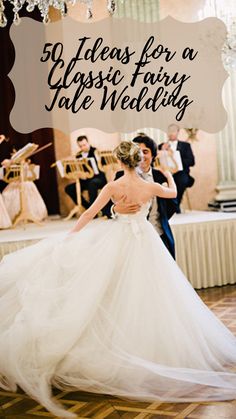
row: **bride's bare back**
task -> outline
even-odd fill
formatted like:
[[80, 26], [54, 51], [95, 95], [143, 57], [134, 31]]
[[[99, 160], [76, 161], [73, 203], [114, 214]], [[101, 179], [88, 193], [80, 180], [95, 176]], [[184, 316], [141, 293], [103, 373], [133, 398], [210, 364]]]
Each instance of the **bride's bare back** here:
[[123, 177], [117, 180], [112, 182], [112, 188], [113, 192], [112, 197], [112, 201], [115, 202], [120, 201], [124, 196], [126, 202], [132, 204], [138, 204], [142, 205], [149, 201], [153, 196], [152, 188], [150, 187], [150, 183], [142, 179], [138, 176], [131, 177], [124, 175]]
[[90, 220], [94, 218], [97, 213], [111, 200], [115, 203], [125, 197], [127, 203], [135, 203], [141, 205], [147, 203], [152, 197], [157, 196], [165, 198], [172, 198], [176, 197], [176, 186], [170, 172], [166, 172], [163, 174], [167, 177], [168, 187], [162, 186], [161, 184], [154, 182], [149, 183], [139, 177], [135, 170], [126, 170], [124, 176], [117, 180], [108, 183], [102, 190], [95, 202], [91, 206], [90, 208], [83, 213], [73, 229], [72, 232], [80, 231]]
[[145, 204], [152, 198], [155, 196], [166, 198], [172, 198], [176, 197], [176, 186], [174, 182], [173, 178], [170, 172], [165, 172], [166, 178], [167, 176], [168, 185], [167, 187], [160, 184], [156, 182], [148, 182], [143, 180], [135, 171], [124, 173], [124, 176], [110, 183], [110, 187], [112, 195], [113, 202], [118, 202], [124, 195], [126, 198], [126, 203], [132, 203]]

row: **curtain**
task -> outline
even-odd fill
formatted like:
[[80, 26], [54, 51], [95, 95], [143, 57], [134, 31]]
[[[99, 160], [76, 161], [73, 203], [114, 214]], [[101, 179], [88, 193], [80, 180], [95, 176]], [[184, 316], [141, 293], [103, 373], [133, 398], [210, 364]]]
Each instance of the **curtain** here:
[[159, 20], [159, 0], [118, 0], [114, 17], [121, 18], [127, 17], [132, 18], [139, 20], [143, 22], [154, 22]]

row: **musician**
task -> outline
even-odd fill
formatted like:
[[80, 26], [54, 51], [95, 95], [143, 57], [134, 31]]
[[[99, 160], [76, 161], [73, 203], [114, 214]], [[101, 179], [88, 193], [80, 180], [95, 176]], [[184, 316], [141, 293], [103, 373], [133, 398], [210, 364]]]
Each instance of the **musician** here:
[[[75, 155], [76, 159], [86, 158], [90, 159], [89, 163], [93, 170], [94, 174], [93, 178], [84, 179], [80, 179], [81, 192], [87, 189], [89, 197], [89, 202], [82, 196], [82, 206], [86, 209], [94, 202], [97, 197], [99, 189], [100, 189], [107, 183], [106, 178], [104, 173], [100, 171], [98, 167], [98, 163], [96, 157], [96, 148], [91, 146], [88, 139], [86, 135], [82, 135], [77, 138], [77, 143], [79, 148], [79, 152]], [[65, 191], [68, 194], [75, 204], [77, 204], [76, 188], [76, 184], [73, 183], [66, 186]], [[109, 209], [105, 207], [103, 210], [103, 215], [110, 215]]]
[[[0, 179], [0, 193], [2, 192], [7, 185], [7, 183], [2, 179]], [[0, 134], [0, 144], [1, 144], [6, 141], [7, 143], [9, 140], [9, 138], [5, 138], [7, 137], [3, 134]]]
[[[11, 220], [4, 203], [1, 192], [0, 195], [0, 229], [6, 229], [11, 227], [12, 225]], [[5, 140], [5, 136], [4, 135], [0, 135], [0, 144]]]
[[175, 124], [171, 124], [168, 128], [168, 138], [167, 142], [162, 143], [157, 147], [161, 150], [166, 150], [170, 151], [170, 153], [175, 151], [179, 151], [182, 163], [182, 169], [173, 174], [174, 179], [177, 187], [177, 195], [178, 207], [177, 212], [180, 213], [180, 204], [184, 193], [187, 188], [193, 186], [195, 180], [190, 174], [190, 167], [195, 166], [195, 159], [192, 150], [191, 145], [187, 142], [178, 140], [179, 130], [179, 126]]

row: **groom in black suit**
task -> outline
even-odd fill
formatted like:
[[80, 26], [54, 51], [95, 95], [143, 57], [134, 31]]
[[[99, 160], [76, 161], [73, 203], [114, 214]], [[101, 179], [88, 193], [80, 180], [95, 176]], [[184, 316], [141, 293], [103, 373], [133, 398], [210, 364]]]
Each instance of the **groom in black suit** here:
[[[149, 214], [148, 219], [154, 226], [161, 238], [163, 242], [173, 257], [175, 259], [175, 247], [173, 235], [168, 221], [176, 211], [177, 207], [177, 199], [169, 199], [157, 197], [158, 198], [153, 198], [153, 200]], [[141, 177], [150, 182], [156, 182], [161, 184], [167, 181], [162, 172], [153, 168], [152, 163], [157, 154], [157, 145], [151, 138], [143, 134], [140, 134], [132, 140], [137, 143], [142, 150], [143, 154], [143, 160], [139, 169], [138, 170]], [[123, 200], [111, 206], [111, 212], [114, 218], [116, 213], [135, 213], [140, 209], [140, 205], [136, 204], [128, 204]], [[124, 173], [122, 170], [116, 173], [116, 179], [122, 177]]]

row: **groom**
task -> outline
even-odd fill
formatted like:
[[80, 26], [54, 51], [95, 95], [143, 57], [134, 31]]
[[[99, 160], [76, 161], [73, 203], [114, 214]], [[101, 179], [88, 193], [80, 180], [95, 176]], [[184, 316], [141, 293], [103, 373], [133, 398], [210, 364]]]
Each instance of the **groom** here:
[[[160, 236], [163, 242], [173, 257], [175, 259], [175, 247], [173, 235], [168, 221], [176, 211], [178, 207], [176, 199], [169, 199], [157, 197], [153, 199], [148, 218], [153, 225]], [[166, 181], [166, 179], [162, 172], [153, 168], [152, 164], [157, 154], [157, 145], [151, 138], [143, 134], [140, 134], [132, 140], [137, 144], [138, 144], [143, 153], [143, 160], [138, 170], [141, 177], [149, 182], [156, 182], [161, 184]], [[111, 212], [114, 219], [116, 214], [117, 213], [124, 214], [137, 212], [140, 208], [140, 204], [127, 204], [124, 199], [111, 206]], [[118, 171], [115, 178], [116, 180], [124, 175], [123, 171]]]

